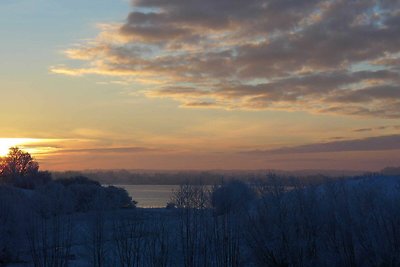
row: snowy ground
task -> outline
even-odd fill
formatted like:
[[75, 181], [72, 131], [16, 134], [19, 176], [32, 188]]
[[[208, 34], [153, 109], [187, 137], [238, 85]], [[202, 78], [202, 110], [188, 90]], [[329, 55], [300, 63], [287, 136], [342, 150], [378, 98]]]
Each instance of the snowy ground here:
[[[46, 220], [40, 219], [25, 222], [26, 233], [20, 233], [20, 242], [15, 247], [20, 262], [8, 266], [33, 266], [33, 260], [36, 256], [36, 266], [57, 266], [48, 263], [42, 264], [40, 260], [53, 258], [60, 255], [69, 258], [69, 266], [158, 266], [217, 266], [400, 266], [400, 177], [362, 177], [310, 187], [294, 185], [288, 191], [287, 187], [279, 185], [260, 185], [251, 189], [242, 183], [229, 183], [217, 190], [210, 196], [198, 186], [182, 188], [179, 201], [183, 208], [171, 209], [150, 209], [140, 208], [113, 210], [93, 210], [88, 212], [70, 213], [55, 216], [47, 214]], [[212, 202], [213, 208], [207, 206]]]

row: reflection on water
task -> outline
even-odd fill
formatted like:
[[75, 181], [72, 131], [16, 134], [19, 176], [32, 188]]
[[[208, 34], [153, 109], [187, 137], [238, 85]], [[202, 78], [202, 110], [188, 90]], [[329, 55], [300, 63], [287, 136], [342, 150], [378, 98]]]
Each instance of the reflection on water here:
[[174, 190], [176, 191], [179, 187], [179, 185], [116, 185], [117, 187], [121, 187], [125, 189], [130, 195], [134, 200], [138, 202], [137, 207], [165, 207], [170, 200], [172, 196]]

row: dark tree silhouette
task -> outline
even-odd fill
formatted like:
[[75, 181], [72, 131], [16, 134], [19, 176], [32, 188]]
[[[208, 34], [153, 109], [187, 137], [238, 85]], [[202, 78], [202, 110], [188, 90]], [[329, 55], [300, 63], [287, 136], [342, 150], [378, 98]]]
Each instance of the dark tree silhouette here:
[[9, 151], [8, 155], [0, 159], [0, 177], [3, 183], [25, 188], [33, 188], [38, 183], [42, 184], [47, 182], [51, 180], [51, 175], [47, 172], [39, 172], [39, 165], [28, 152], [23, 151], [17, 147], [12, 147]]
[[1, 160], [0, 167], [0, 175], [4, 177], [10, 177], [14, 178], [28, 175], [33, 174], [38, 172], [39, 168], [38, 164], [32, 157], [28, 152], [24, 152], [17, 147], [11, 147], [9, 151], [8, 155]]

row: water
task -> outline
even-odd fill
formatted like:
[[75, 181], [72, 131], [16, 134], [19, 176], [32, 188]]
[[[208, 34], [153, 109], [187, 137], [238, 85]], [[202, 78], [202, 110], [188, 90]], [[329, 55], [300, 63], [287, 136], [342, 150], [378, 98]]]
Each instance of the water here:
[[125, 189], [130, 195], [134, 200], [138, 202], [137, 205], [139, 207], [147, 207], [145, 208], [154, 207], [165, 207], [168, 202], [170, 201], [174, 190], [176, 191], [179, 187], [179, 185], [116, 185], [117, 187], [121, 187]]

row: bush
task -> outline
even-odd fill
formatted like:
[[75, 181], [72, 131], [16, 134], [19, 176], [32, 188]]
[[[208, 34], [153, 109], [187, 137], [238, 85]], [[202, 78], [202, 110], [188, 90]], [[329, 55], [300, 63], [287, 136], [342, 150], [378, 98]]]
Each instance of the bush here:
[[222, 185], [214, 190], [212, 194], [212, 206], [214, 207], [217, 214], [222, 214], [229, 213], [235, 211], [240, 211], [248, 207], [248, 204], [256, 198], [254, 191], [245, 183], [241, 181], [233, 180], [227, 183]]
[[135, 207], [136, 203], [123, 188], [120, 188], [112, 186], [105, 187], [96, 181], [91, 180], [83, 176], [77, 176], [69, 179], [59, 179], [52, 183], [50, 183], [43, 187], [38, 188], [37, 192], [39, 193], [37, 202], [37, 206], [50, 212], [54, 210], [69, 213], [74, 211], [79, 212], [85, 212], [93, 210], [104, 210]]
[[104, 192], [106, 197], [105, 198], [107, 203], [111, 204], [110, 208], [134, 208], [137, 203], [136, 201], [132, 200], [128, 193], [125, 189], [113, 186], [109, 186], [107, 187], [103, 187]]

